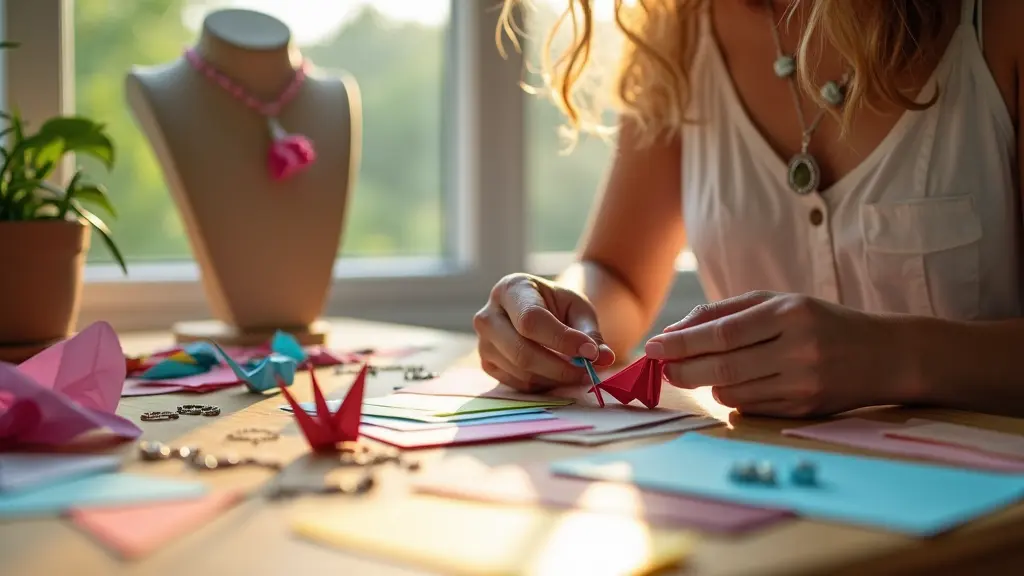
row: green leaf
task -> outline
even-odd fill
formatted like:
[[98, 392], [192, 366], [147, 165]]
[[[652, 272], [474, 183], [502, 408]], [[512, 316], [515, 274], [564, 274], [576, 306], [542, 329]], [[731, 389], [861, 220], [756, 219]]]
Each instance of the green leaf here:
[[72, 206], [74, 189], [78, 188], [78, 184], [82, 176], [82, 170], [77, 170], [70, 181], [63, 193], [63, 197], [61, 201], [58, 217], [62, 218], [66, 216], [68, 211]]
[[40, 135], [29, 139], [29, 148], [33, 153], [33, 165], [35, 169], [36, 178], [45, 179], [51, 174], [53, 170], [67, 150], [65, 139], [55, 135], [50, 137]]
[[115, 159], [114, 144], [105, 132], [103, 125], [83, 117], [58, 117], [47, 120], [36, 135], [48, 143], [54, 138], [61, 138], [64, 142], [64, 151], [86, 154], [95, 158], [104, 164], [107, 169], [112, 169]]
[[97, 209], [101, 210], [111, 217], [116, 219], [118, 215], [104, 188], [98, 185], [88, 184], [83, 184], [69, 190], [69, 194], [73, 201], [77, 201], [93, 209]]
[[98, 233], [113, 257], [126, 276], [127, 274], [127, 267], [123, 256], [113, 240], [109, 229], [103, 221], [80, 205], [76, 202], [71, 202], [71, 209], [88, 222]]
[[0, 41], [0, 49], [11, 49], [16, 48], [20, 46], [20, 42], [8, 41]]

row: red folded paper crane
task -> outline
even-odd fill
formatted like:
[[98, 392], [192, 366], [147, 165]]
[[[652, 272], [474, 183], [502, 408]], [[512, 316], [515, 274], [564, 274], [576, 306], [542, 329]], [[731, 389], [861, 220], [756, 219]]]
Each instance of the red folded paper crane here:
[[338, 410], [332, 414], [318, 384], [314, 370], [310, 367], [310, 373], [317, 415], [311, 417], [294, 399], [283, 382], [279, 381], [278, 385], [289, 404], [298, 423], [311, 448], [318, 453], [337, 450], [340, 443], [358, 440], [365, 382], [369, 366], [364, 364]]
[[656, 407], [660, 400], [664, 365], [663, 361], [651, 359], [644, 356], [616, 374], [590, 388], [589, 392], [595, 393], [600, 408], [605, 406], [601, 391], [607, 392], [622, 404], [628, 404], [633, 400], [637, 400], [647, 407], [652, 409]]

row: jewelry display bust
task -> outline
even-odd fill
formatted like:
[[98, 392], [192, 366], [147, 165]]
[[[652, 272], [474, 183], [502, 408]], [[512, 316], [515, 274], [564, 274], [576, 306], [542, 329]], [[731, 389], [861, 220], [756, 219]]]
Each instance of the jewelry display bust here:
[[208, 337], [227, 344], [263, 343], [275, 329], [290, 331], [305, 345], [323, 342], [315, 325], [327, 299], [350, 195], [358, 169], [361, 143], [361, 111], [358, 88], [351, 77], [320, 77], [307, 70], [292, 42], [288, 26], [271, 16], [247, 10], [230, 9], [212, 12], [205, 18], [198, 42], [178, 59], [160, 66], [132, 68], [126, 79], [126, 96], [133, 113], [155, 152], [186, 229], [211, 310], [219, 322], [182, 324], [174, 328], [180, 342]]

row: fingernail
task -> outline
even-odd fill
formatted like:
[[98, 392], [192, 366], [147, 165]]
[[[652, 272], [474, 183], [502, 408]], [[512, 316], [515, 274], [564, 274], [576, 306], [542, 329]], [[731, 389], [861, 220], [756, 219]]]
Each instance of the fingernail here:
[[670, 324], [664, 328], [662, 333], [666, 333], [676, 331], [680, 329], [684, 325], [686, 320], [684, 319]]
[[648, 342], [645, 347], [645, 352], [647, 356], [656, 359], [661, 359], [665, 357], [665, 352], [663, 344], [659, 342]]
[[589, 360], [597, 360], [599, 355], [597, 345], [588, 342], [580, 346], [578, 351], [578, 355]]

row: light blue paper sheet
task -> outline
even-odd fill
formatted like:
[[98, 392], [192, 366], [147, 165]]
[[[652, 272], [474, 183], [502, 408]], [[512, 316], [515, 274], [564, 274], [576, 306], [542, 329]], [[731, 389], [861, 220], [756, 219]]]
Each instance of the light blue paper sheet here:
[[131, 474], [114, 473], [88, 476], [51, 484], [35, 489], [0, 494], [0, 518], [15, 518], [59, 515], [69, 508], [91, 506], [115, 505], [190, 499], [204, 495], [207, 490], [203, 483], [163, 479]]
[[52, 483], [65, 482], [73, 478], [114, 471], [120, 466], [121, 458], [117, 456], [103, 455], [83, 455], [52, 453], [9, 453], [0, 455], [0, 493], [4, 493], [39, 488]]
[[[738, 503], [791, 510], [805, 516], [873, 527], [919, 536], [932, 536], [1008, 505], [1024, 496], [1024, 475], [1009, 475], [845, 455], [709, 437], [698, 434], [688, 434], [666, 443], [635, 449], [555, 462], [550, 467], [555, 474], [633, 483], [644, 488]], [[730, 479], [729, 473], [733, 463], [745, 460], [768, 461], [774, 465], [778, 478], [777, 486], [738, 483]], [[788, 471], [801, 460], [813, 461], [818, 467], [819, 486], [799, 487], [789, 482]]]

